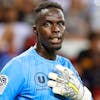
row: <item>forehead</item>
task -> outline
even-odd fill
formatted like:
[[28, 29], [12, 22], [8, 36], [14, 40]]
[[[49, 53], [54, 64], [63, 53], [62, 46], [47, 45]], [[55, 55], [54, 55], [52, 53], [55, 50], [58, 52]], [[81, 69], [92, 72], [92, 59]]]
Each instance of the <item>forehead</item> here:
[[62, 11], [63, 10], [61, 10], [57, 8], [48, 8], [50, 9], [45, 8], [47, 9], [42, 9], [40, 13], [40, 17], [44, 19], [53, 20], [58, 20], [56, 19], [64, 20], [64, 15]]

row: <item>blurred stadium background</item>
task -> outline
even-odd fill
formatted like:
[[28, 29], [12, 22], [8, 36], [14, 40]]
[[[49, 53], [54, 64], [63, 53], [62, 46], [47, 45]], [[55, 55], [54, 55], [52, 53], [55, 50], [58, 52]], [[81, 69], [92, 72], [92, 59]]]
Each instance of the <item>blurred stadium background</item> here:
[[[94, 100], [100, 100], [100, 50], [100, 0], [49, 0], [47, 1], [52, 1], [57, 2], [61, 4], [64, 10], [66, 25], [65, 37], [64, 40], [62, 48], [58, 53], [70, 59], [82, 78], [84, 84], [90, 89], [93, 94]], [[36, 41], [34, 33], [32, 31], [32, 26], [34, 22], [34, 10], [36, 6], [40, 3], [47, 0], [1, 0], [0, 1], [0, 71], [6, 63], [14, 57], [18, 55], [29, 48], [29, 47], [34, 45]]]

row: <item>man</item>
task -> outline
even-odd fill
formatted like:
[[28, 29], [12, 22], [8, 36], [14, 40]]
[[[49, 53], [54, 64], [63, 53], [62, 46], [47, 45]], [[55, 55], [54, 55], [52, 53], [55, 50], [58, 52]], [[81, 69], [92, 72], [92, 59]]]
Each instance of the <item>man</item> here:
[[35, 24], [33, 27], [33, 29], [37, 37], [37, 43], [36, 45], [17, 57], [16, 57], [9, 62], [4, 68], [1, 72], [0, 81], [0, 100], [92, 100], [90, 91], [84, 86], [83, 86], [81, 81], [76, 71], [72, 65], [69, 60], [61, 56], [57, 55], [57, 50], [61, 49], [61, 45], [63, 40], [65, 27], [63, 10], [60, 5], [56, 3], [48, 2], [44, 2], [43, 4], [39, 4], [41, 5], [36, 9], [35, 14], [36, 12]]

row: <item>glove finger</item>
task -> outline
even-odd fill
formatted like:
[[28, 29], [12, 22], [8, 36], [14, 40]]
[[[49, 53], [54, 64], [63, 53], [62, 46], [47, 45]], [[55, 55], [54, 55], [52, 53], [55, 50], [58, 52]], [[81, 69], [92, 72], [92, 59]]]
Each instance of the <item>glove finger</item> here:
[[56, 65], [56, 69], [62, 73], [62, 74], [66, 73], [67, 75], [74, 74], [69, 68], [65, 67], [64, 67], [61, 65]]
[[67, 88], [67, 89], [63, 87], [57, 87], [59, 86], [53, 88], [53, 93], [61, 95], [67, 97], [74, 97], [75, 94], [71, 88]]
[[53, 93], [58, 94], [63, 96], [64, 94], [64, 90], [62, 88], [58, 87], [54, 87], [53, 89]]
[[53, 80], [57, 80], [58, 76], [58, 74], [54, 73], [50, 72], [52, 73], [49, 73], [48, 77]]
[[66, 68], [61, 65], [56, 65], [56, 69], [62, 73], [65, 72]]
[[[57, 65], [56, 68], [58, 71], [62, 73], [62, 76], [65, 80], [70, 81], [73, 83], [76, 82], [77, 84], [78, 80], [74, 74], [69, 68], [61, 66], [62, 65]], [[75, 79], [76, 79], [76, 80], [75, 81]]]
[[56, 67], [58, 71], [60, 71], [62, 73], [63, 77], [66, 81], [67, 82], [68, 81], [74, 84], [76, 84], [74, 85], [78, 88], [80, 83], [76, 76], [74, 74], [69, 68], [61, 66], [62, 65], [57, 65]]
[[57, 82], [55, 81], [49, 80], [47, 84], [48, 84], [49, 87], [56, 87], [57, 86]]
[[50, 72], [52, 73], [49, 73], [48, 77], [53, 80], [58, 81], [56, 82], [61, 82], [65, 80], [60, 76], [58, 74], [54, 73]]

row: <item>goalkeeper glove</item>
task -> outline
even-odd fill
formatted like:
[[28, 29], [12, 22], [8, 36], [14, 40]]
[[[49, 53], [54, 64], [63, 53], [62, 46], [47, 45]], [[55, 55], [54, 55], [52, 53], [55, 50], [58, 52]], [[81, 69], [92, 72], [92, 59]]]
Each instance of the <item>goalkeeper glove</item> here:
[[57, 94], [67, 97], [71, 98], [73, 100], [92, 100], [90, 91], [84, 86], [83, 85], [78, 79], [75, 75], [71, 70], [60, 65], [57, 65], [56, 68], [61, 74], [62, 75], [59, 75], [55, 73], [50, 73], [48, 77], [51, 79], [53, 79], [48, 81], [48, 86], [52, 87], [54, 93]]

